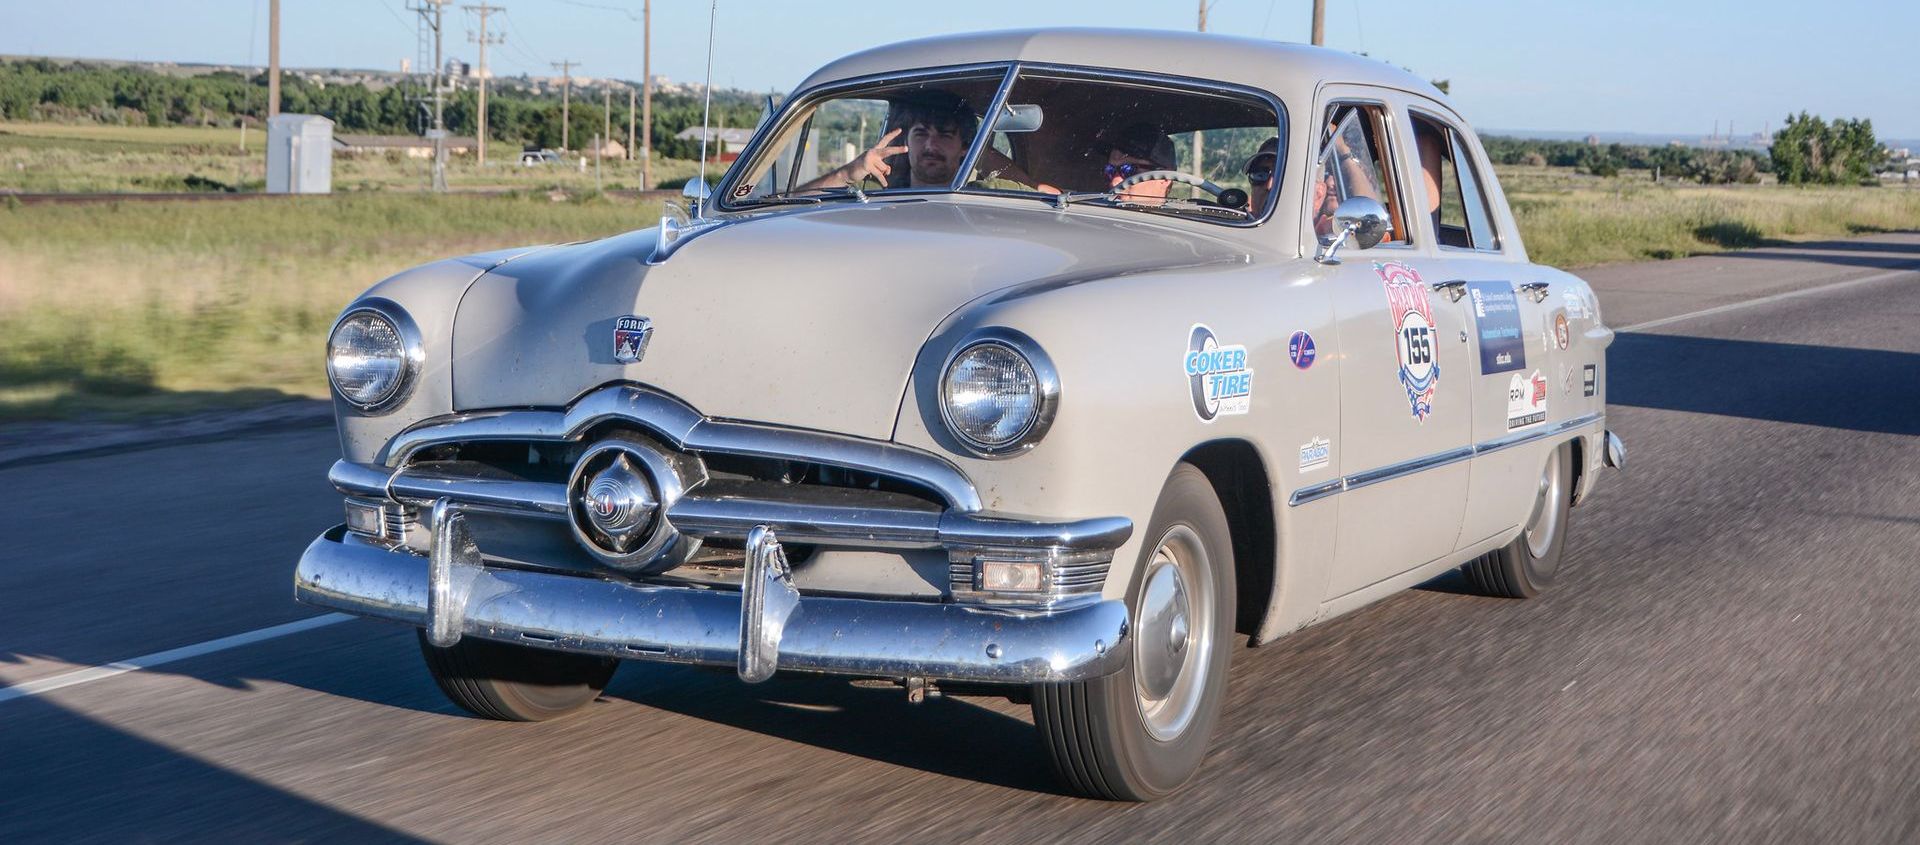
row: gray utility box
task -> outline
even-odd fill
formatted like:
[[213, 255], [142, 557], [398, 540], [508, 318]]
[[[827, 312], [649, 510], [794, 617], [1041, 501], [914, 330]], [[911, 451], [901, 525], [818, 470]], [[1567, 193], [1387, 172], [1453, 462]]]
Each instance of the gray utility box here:
[[268, 119], [267, 162], [267, 193], [325, 194], [331, 191], [332, 121], [317, 115], [281, 114]]

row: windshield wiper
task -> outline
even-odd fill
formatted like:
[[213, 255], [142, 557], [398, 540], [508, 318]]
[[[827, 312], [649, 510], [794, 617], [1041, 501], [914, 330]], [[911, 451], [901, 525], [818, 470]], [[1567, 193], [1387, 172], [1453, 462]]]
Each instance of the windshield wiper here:
[[1246, 210], [1188, 199], [1169, 198], [1151, 204], [1132, 201], [1119, 201], [1116, 206], [1152, 210], [1165, 210], [1177, 212], [1192, 211], [1216, 215], [1236, 217], [1242, 219], [1250, 219], [1252, 215]]
[[746, 199], [733, 204], [736, 208], [767, 205], [819, 204], [823, 201], [823, 197], [801, 196], [784, 196], [767, 195], [759, 197]]

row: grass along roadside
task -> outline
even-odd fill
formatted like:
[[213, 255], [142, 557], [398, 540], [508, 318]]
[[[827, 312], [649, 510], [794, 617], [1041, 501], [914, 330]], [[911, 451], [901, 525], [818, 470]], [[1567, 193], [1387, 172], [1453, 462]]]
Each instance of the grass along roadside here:
[[[263, 189], [265, 179], [264, 132], [250, 131], [243, 151], [238, 129], [13, 123], [0, 123], [0, 192], [33, 193], [174, 192]], [[533, 190], [557, 188], [587, 192], [597, 187], [591, 156], [582, 170], [576, 154], [560, 165], [525, 167], [517, 165], [518, 149], [507, 144], [489, 147], [490, 165], [481, 168], [471, 156], [449, 156], [447, 179], [451, 190]], [[336, 192], [428, 190], [432, 162], [396, 153], [334, 154], [332, 180]], [[642, 172], [638, 161], [603, 160], [597, 185], [609, 190], [642, 188]], [[652, 175], [655, 183], [685, 178], [697, 172], [698, 162], [663, 158], [656, 160]]]
[[[326, 394], [321, 354], [325, 331], [344, 303], [374, 281], [425, 261], [486, 249], [597, 237], [651, 225], [658, 207], [596, 196], [556, 204], [543, 192], [497, 197], [372, 191], [234, 203], [136, 203], [97, 205], [23, 205], [0, 198], [0, 420], [86, 416], [134, 417]], [[1523, 168], [1501, 176], [1533, 260], [1564, 267], [1689, 255], [1787, 240], [1920, 228], [1920, 190], [1757, 186], [1726, 188], [1661, 185], [1631, 178], [1598, 179], [1562, 171]]]
[[288, 396], [326, 396], [322, 357], [325, 332], [342, 307], [367, 286], [397, 271], [438, 258], [495, 248], [598, 237], [646, 226], [658, 219], [658, 206], [595, 196], [555, 203], [544, 195], [479, 197], [380, 194], [304, 197], [253, 203], [136, 203], [88, 206], [10, 206], [0, 200], [0, 420], [94, 416], [123, 418], [252, 404]]
[[1641, 260], [1661, 260], [1815, 238], [1920, 229], [1920, 190], [1904, 188], [1801, 188], [1766, 185], [1708, 187], [1692, 185], [1658, 185], [1621, 178], [1600, 180], [1558, 188], [1538, 188], [1538, 181], [1501, 172], [1502, 181], [1532, 261], [1567, 268]]

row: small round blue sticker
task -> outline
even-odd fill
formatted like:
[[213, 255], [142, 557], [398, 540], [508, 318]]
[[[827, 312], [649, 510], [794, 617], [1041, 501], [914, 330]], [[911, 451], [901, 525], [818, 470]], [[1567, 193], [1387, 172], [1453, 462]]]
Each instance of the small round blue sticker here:
[[1309, 368], [1314, 362], [1316, 355], [1316, 349], [1313, 339], [1306, 331], [1297, 331], [1291, 335], [1289, 342], [1289, 356], [1296, 367], [1303, 370]]

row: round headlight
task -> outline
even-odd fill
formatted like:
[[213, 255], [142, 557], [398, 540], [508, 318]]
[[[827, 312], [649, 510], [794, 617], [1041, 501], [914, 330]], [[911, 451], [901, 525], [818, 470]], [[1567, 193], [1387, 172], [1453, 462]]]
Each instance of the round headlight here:
[[963, 344], [945, 368], [941, 386], [942, 414], [950, 431], [971, 451], [983, 457], [1002, 457], [1037, 443], [1049, 424], [1059, 385], [1047, 359], [1027, 336], [1005, 329], [991, 329]]
[[397, 307], [369, 305], [353, 309], [338, 321], [329, 339], [327, 364], [330, 381], [339, 395], [361, 410], [374, 410], [393, 404], [408, 388], [419, 360], [419, 343], [411, 322]]

